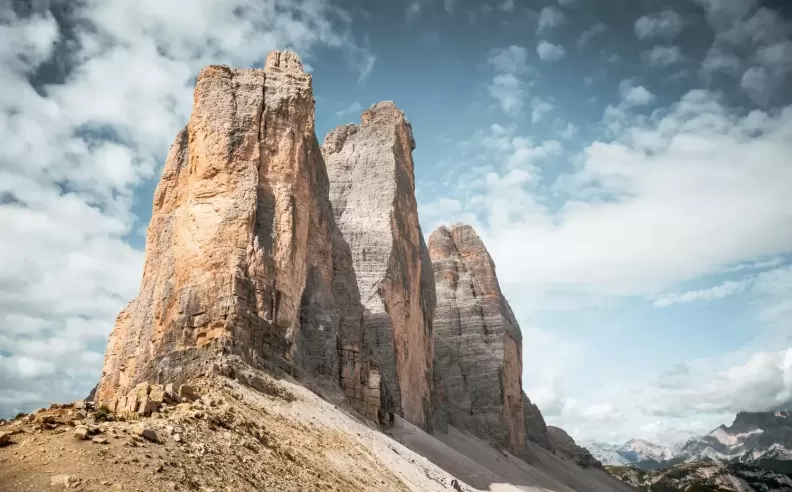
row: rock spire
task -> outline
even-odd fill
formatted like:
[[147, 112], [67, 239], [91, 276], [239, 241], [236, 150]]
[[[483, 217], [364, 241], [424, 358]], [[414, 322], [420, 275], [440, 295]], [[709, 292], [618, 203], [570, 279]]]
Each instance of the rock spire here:
[[412, 151], [415, 147], [411, 126], [393, 102], [381, 102], [364, 111], [359, 125], [344, 125], [329, 133], [322, 147], [330, 181], [330, 197], [336, 222], [351, 249], [355, 273], [364, 309], [364, 344], [373, 354], [396, 412], [421, 428], [429, 425], [431, 404], [433, 336], [432, 323], [435, 307], [435, 287], [431, 263], [418, 219]]

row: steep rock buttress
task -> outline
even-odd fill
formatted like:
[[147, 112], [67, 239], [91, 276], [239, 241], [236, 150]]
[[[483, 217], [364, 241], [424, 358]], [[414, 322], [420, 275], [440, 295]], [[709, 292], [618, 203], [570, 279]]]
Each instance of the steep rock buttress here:
[[432, 322], [435, 306], [435, 287], [431, 264], [418, 220], [412, 153], [415, 145], [410, 124], [399, 109], [391, 102], [381, 102], [362, 113], [360, 125], [344, 125], [328, 134], [322, 148], [330, 180], [330, 198], [338, 227], [351, 248], [354, 267], [364, 311], [364, 344], [373, 354], [396, 412], [418, 426], [427, 427], [430, 420], [432, 375]]
[[434, 324], [435, 343], [434, 364], [434, 385], [441, 406], [451, 424], [515, 453], [521, 452], [526, 443], [526, 424], [521, 380], [522, 374], [522, 334], [509, 305], [501, 293], [495, 273], [495, 266], [483, 243], [471, 226], [457, 225], [449, 228], [441, 226], [429, 236], [429, 249], [436, 280], [437, 306]]
[[97, 402], [135, 411], [140, 402], [124, 397], [142, 382], [179, 382], [216, 367], [224, 355], [265, 369], [332, 380], [342, 386], [357, 409], [375, 416], [380, 409], [377, 368], [368, 368], [363, 352], [362, 309], [349, 248], [336, 227], [330, 206], [328, 176], [314, 131], [314, 105], [311, 76], [305, 73], [298, 57], [290, 52], [270, 52], [264, 69], [233, 69], [223, 66], [207, 66], [197, 78], [192, 116], [171, 147], [155, 197], [147, 237], [145, 266], [139, 295], [119, 315], [106, 350], [104, 369], [96, 394]]

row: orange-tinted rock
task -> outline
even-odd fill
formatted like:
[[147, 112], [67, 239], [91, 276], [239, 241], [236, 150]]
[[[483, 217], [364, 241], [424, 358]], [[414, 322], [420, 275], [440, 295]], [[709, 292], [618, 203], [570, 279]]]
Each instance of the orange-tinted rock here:
[[426, 427], [429, 421], [432, 378], [432, 321], [435, 303], [433, 278], [431, 264], [418, 220], [412, 154], [415, 145], [410, 124], [399, 109], [391, 102], [381, 102], [363, 112], [360, 125], [344, 125], [329, 133], [322, 147], [331, 183], [330, 197], [336, 221], [351, 249], [355, 273], [364, 307], [365, 343], [378, 367], [380, 376], [397, 413], [416, 425]]
[[147, 236], [146, 259], [140, 293], [120, 314], [106, 350], [104, 371], [95, 397], [99, 403], [112, 402], [126, 396], [138, 383], [183, 381], [217, 366], [219, 357], [232, 355], [258, 367], [306, 377], [325, 378], [339, 382], [342, 369], [355, 375], [342, 381], [360, 409], [369, 410], [367, 361], [362, 356], [362, 311], [349, 248], [335, 225], [329, 202], [327, 173], [314, 132], [314, 103], [311, 80], [296, 55], [286, 52], [271, 52], [263, 70], [209, 66], [198, 75], [192, 115], [171, 148], [154, 198], [153, 213]]

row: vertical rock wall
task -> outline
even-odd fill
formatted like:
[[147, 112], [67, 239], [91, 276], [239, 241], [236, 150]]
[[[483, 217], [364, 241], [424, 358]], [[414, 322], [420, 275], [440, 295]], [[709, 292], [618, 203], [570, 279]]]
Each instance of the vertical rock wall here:
[[432, 321], [435, 307], [434, 282], [431, 264], [418, 220], [412, 154], [415, 145], [410, 124], [393, 102], [381, 102], [362, 113], [360, 125], [345, 125], [329, 133], [323, 145], [323, 153], [330, 179], [330, 197], [336, 221], [352, 252], [353, 264], [364, 309], [364, 342], [378, 366], [381, 378], [397, 413], [416, 425], [426, 427], [430, 418], [432, 375]]
[[310, 77], [293, 53], [271, 52], [263, 70], [208, 66], [197, 78], [192, 116], [170, 149], [160, 183], [155, 191], [152, 217], [147, 236], [146, 260], [140, 293], [120, 314], [106, 350], [105, 365], [96, 395], [97, 402], [110, 402], [129, 392], [137, 383], [171, 381], [195, 376], [217, 362], [219, 355], [235, 354], [258, 367], [338, 380], [358, 409], [375, 416], [379, 411], [379, 380], [375, 370], [372, 378], [363, 351], [362, 311], [350, 250], [335, 224], [328, 199], [329, 183], [314, 129], [314, 102]]
[[522, 370], [522, 335], [509, 305], [502, 294], [496, 277], [494, 263], [476, 232], [470, 226], [458, 225], [449, 228], [442, 226], [429, 236], [429, 249], [434, 268], [437, 292], [437, 309], [434, 325], [435, 340], [434, 371], [435, 389], [452, 425], [469, 431], [482, 438], [518, 454], [524, 447], [526, 436], [526, 420], [521, 382]]

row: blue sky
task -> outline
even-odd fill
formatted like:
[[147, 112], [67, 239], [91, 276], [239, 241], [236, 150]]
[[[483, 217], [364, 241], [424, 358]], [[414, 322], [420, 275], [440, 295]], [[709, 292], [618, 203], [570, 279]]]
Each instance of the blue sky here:
[[5, 143], [0, 150], [0, 316], [0, 414], [85, 395], [100, 373], [104, 344], [118, 310], [136, 294], [152, 194], [169, 144], [189, 116], [194, 78], [204, 64], [260, 66], [270, 48], [294, 48], [314, 76], [318, 139], [337, 125], [357, 121], [362, 110], [380, 100], [395, 100], [414, 125], [418, 208], [426, 235], [440, 224], [462, 221], [475, 225], [496, 261], [499, 277], [524, 331], [524, 387], [551, 423], [562, 426], [579, 439], [619, 442], [634, 437], [670, 442], [730, 421], [736, 411], [770, 409], [792, 400], [792, 199], [787, 191], [792, 180], [792, 6], [784, 1], [733, 0], [603, 1], [577, 0], [478, 2], [467, 0], [378, 2], [309, 0], [87, 1], [79, 7], [70, 2], [34, 2], [26, 12], [0, 5], [0, 135]]

